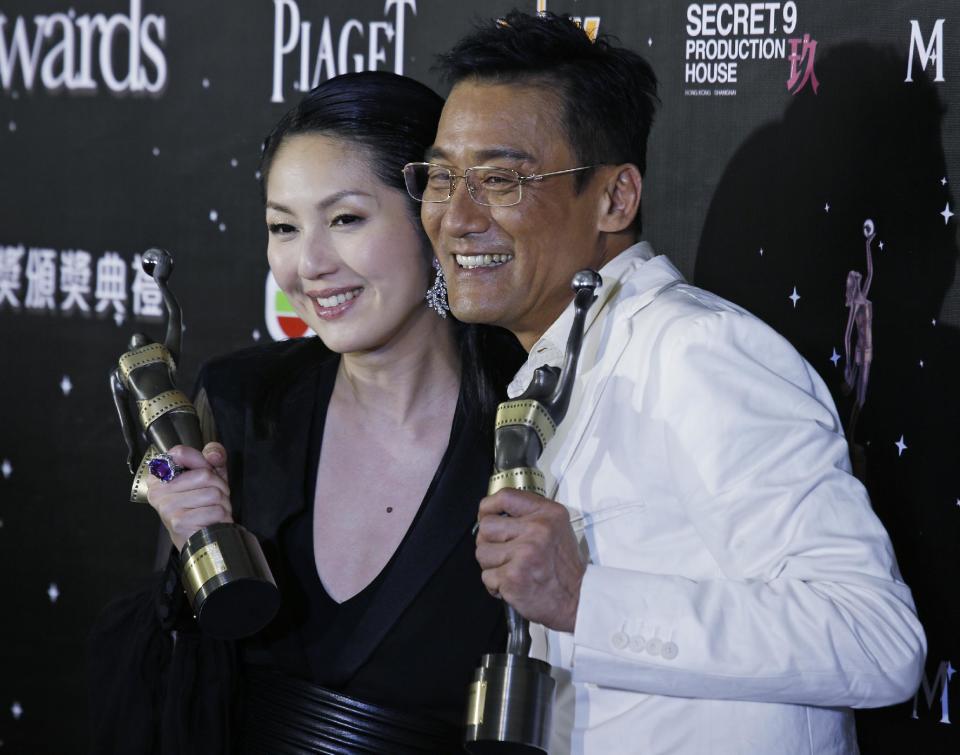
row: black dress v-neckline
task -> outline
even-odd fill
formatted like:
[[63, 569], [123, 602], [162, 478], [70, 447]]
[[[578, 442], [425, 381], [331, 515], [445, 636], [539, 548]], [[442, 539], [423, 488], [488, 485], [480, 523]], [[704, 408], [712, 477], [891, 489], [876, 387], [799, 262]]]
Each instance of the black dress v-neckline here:
[[347, 603], [344, 613], [329, 626], [310, 613], [311, 594], [318, 581], [312, 544], [315, 475], [326, 414], [340, 360], [314, 338], [255, 348], [212, 364], [202, 373], [218, 429], [231, 461], [231, 487], [239, 520], [260, 539], [282, 594], [281, 611], [269, 628], [240, 644], [241, 664], [271, 669], [371, 703], [444, 720], [457, 725], [461, 724], [467, 689], [481, 654], [502, 651], [506, 637], [503, 606], [489, 596], [482, 582], [471, 530], [492, 469], [492, 424], [479, 419], [477, 409], [460, 394], [447, 451], [418, 514], [390, 562], [367, 589]]
[[361, 625], [419, 525], [448, 466], [459, 433], [463, 428], [464, 421], [463, 395], [459, 395], [449, 438], [442, 457], [414, 517], [399, 544], [380, 572], [361, 591], [339, 603], [330, 596], [321, 579], [316, 566], [314, 543], [314, 509], [318, 471], [327, 414], [337, 376], [339, 359], [332, 359], [323, 365], [317, 380], [316, 392], [310, 426], [306, 473], [304, 477], [304, 505], [300, 512], [288, 522], [281, 535], [291, 570], [302, 588], [306, 600], [305, 613], [297, 630], [309, 668], [309, 678], [315, 683], [336, 689], [345, 686], [354, 670], [350, 655], [341, 651]]

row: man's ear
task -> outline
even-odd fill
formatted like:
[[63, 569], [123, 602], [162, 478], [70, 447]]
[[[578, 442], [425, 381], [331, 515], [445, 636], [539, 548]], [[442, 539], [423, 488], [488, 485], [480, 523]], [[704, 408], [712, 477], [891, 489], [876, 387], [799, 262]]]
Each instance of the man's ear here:
[[638, 168], [629, 162], [621, 165], [606, 167], [602, 198], [598, 220], [598, 231], [616, 233], [629, 229], [639, 211], [642, 186], [642, 179]]

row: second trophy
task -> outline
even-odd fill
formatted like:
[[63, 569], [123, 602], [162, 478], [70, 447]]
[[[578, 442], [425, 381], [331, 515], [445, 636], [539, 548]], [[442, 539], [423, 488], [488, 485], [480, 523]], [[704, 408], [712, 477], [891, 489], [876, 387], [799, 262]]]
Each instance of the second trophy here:
[[[484, 655], [469, 690], [466, 720], [466, 749], [475, 755], [516, 753], [533, 755], [547, 752], [556, 684], [549, 664], [529, 656], [531, 641], [528, 621], [505, 602], [509, 635], [506, 653]], [[601, 284], [601, 277], [594, 270], [582, 270], [575, 275], [572, 283], [575, 311], [562, 368], [546, 366], [537, 369], [526, 391], [514, 400], [501, 403], [496, 416], [495, 439], [495, 470], [490, 479], [488, 496], [506, 488], [528, 491], [546, 497], [544, 475], [537, 467], [537, 461], [566, 414], [575, 380], [587, 312], [596, 299], [595, 291]]]

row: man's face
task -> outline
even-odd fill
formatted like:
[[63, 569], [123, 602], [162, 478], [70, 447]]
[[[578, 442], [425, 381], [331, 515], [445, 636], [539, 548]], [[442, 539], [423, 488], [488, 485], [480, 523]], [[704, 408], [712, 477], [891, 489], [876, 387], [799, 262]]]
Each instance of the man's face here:
[[[445, 274], [451, 310], [459, 320], [499, 325], [512, 331], [528, 350], [573, 298], [570, 286], [574, 273], [585, 267], [599, 267], [605, 260], [597, 225], [601, 181], [589, 180], [578, 195], [575, 190], [576, 173], [523, 183], [521, 203], [508, 207], [489, 207], [475, 204], [461, 180], [449, 202], [422, 204], [422, 221]], [[496, 84], [467, 81], [456, 84], [444, 107], [434, 146], [428, 154], [428, 161], [451, 168], [457, 175], [476, 165], [510, 168], [525, 176], [579, 167], [561, 124], [562, 104], [557, 96], [545, 89], [522, 84]]]

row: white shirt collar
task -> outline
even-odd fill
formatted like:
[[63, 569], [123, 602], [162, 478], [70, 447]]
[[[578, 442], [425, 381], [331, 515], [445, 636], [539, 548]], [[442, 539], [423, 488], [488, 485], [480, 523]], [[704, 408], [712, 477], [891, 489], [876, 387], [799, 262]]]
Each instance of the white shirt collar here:
[[[517, 373], [507, 388], [508, 397], [515, 398], [526, 390], [537, 368], [546, 365], [559, 367], [562, 363], [566, 344], [575, 311], [572, 301], [532, 347], [527, 360]], [[617, 287], [615, 284], [632, 268], [637, 261], [648, 261], [656, 255], [648, 242], [639, 242], [625, 250], [608, 262], [599, 271], [604, 283], [598, 292], [598, 298], [591, 308], [585, 330], [589, 328], [605, 309]]]

